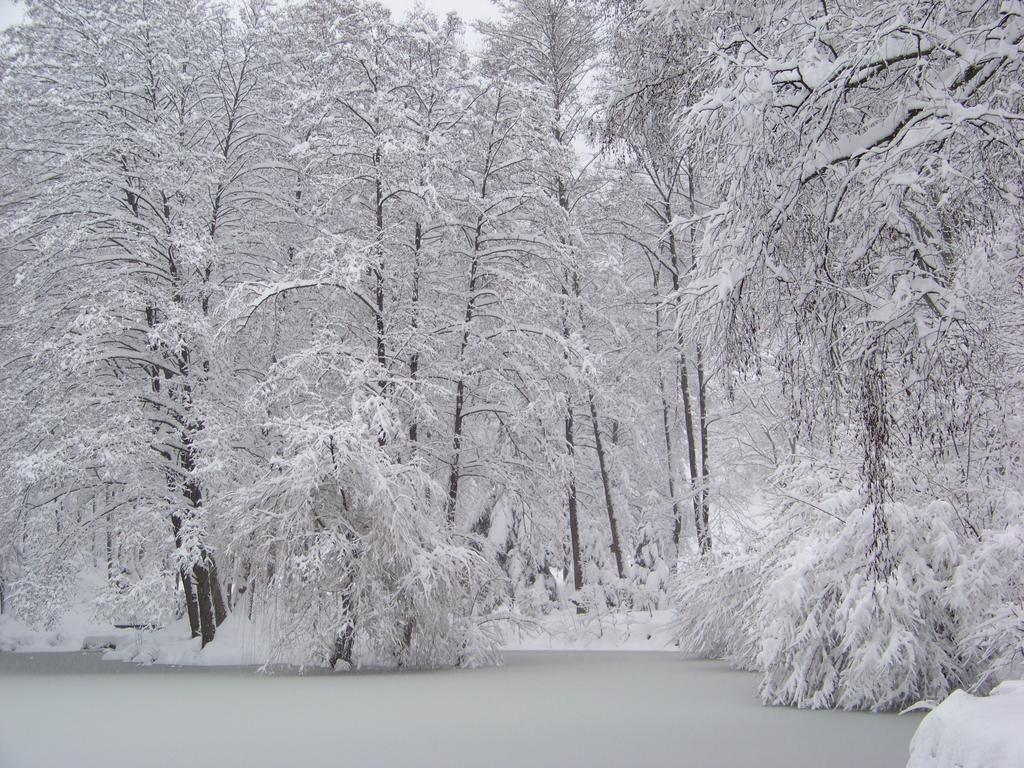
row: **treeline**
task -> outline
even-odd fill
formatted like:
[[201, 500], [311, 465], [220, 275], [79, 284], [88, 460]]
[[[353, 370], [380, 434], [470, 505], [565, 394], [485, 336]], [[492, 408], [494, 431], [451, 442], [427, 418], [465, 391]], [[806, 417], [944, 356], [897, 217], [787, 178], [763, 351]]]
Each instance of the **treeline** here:
[[795, 0], [771, 8], [512, 0], [478, 29], [479, 49], [468, 50], [461, 20], [418, 10], [399, 20], [374, 3], [313, 0], [294, 5], [75, 1], [29, 3], [27, 22], [6, 32], [0, 68], [2, 207], [0, 582], [3, 609], [37, 624], [56, 620], [80, 592], [83, 572], [103, 573], [97, 604], [113, 620], [162, 624], [184, 616], [205, 645], [232, 612], [273, 627], [279, 650], [324, 663], [467, 664], [490, 658], [498, 615], [677, 607], [685, 646], [765, 670], [765, 700], [809, 706], [888, 707], [1010, 673], [1021, 660], [1020, 388], [1022, 368], [1020, 10], [1014, 3], [865, 2], [843, 10]]

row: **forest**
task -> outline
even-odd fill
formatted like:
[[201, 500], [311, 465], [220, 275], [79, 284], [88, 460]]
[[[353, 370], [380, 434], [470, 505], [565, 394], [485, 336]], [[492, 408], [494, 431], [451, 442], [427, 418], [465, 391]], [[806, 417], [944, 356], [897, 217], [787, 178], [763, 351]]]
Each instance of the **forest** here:
[[0, 36], [0, 613], [32, 627], [49, 627], [83, 603], [109, 624], [157, 628], [180, 622], [205, 647], [232, 616], [266, 629], [267, 658], [326, 667], [430, 668], [497, 664], [506, 627], [570, 616], [669, 611], [678, 648], [759, 673], [761, 701], [804, 708], [893, 710], [961, 688], [981, 693], [1024, 673], [1024, 11], [1019, 0], [497, 0], [494, 19], [473, 24], [419, 7], [402, 17], [366, 0], [28, 0], [26, 19]]

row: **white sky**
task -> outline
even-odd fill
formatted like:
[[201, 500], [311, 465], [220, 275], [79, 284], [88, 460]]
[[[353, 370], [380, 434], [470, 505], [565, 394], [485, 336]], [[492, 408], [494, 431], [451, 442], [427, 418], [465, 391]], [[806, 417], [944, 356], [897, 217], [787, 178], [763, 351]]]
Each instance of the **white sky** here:
[[[452, 11], [456, 11], [464, 21], [468, 22], [481, 18], [493, 18], [496, 14], [496, 10], [489, 0], [421, 0], [422, 4], [437, 13], [442, 14]], [[414, 6], [414, 0], [380, 0], [385, 5], [391, 9], [394, 14], [399, 16]]]
[[20, 3], [16, 3], [11, 0], [0, 0], [0, 29], [4, 29], [20, 20], [22, 16], [23, 10]]
[[[440, 14], [454, 10], [467, 22], [480, 18], [492, 18], [495, 14], [495, 9], [489, 0], [421, 0], [422, 4]], [[0, 0], [0, 30], [20, 20], [23, 15], [23, 8], [21, 3], [16, 0]], [[382, 0], [383, 4], [389, 7], [396, 16], [400, 16], [406, 11], [412, 7], [415, 0]]]

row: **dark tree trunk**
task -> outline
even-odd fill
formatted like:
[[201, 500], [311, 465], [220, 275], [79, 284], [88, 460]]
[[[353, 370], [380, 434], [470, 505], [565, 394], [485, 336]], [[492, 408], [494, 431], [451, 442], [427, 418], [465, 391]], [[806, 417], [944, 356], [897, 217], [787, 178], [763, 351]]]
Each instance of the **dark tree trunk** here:
[[624, 578], [625, 573], [618, 528], [615, 512], [609, 473], [600, 430], [600, 426], [596, 404], [592, 393], [588, 392], [588, 400], [602, 485], [611, 534], [611, 548], [615, 561], [619, 579]]
[[458, 491], [460, 476], [460, 465], [463, 418], [464, 392], [465, 388], [464, 381], [461, 377], [457, 383], [453, 430], [452, 461], [449, 478], [446, 508], [446, 519], [449, 527], [453, 527], [455, 522]]
[[[573, 581], [575, 590], [579, 591], [583, 585], [583, 580], [578, 515], [578, 503], [575, 476], [574, 460], [575, 448], [573, 407], [570, 402], [567, 406], [565, 421], [565, 437], [568, 459], [568, 478], [567, 487], [570, 540], [573, 564]], [[581, 605], [577, 605], [577, 612], [583, 614], [584, 610]]]
[[190, 627], [190, 635], [194, 638], [199, 636], [200, 632], [199, 607], [194, 588], [192, 579], [187, 570], [182, 569], [180, 576], [184, 593], [187, 613]]
[[[573, 563], [573, 574], [574, 588], [577, 592], [583, 587], [583, 580], [578, 513], [578, 499], [576, 481], [574, 417], [570, 382], [567, 386], [566, 396], [565, 439], [567, 454], [567, 500], [570, 534], [570, 541]], [[564, 302], [562, 320], [562, 333], [567, 345], [571, 336], [570, 321], [570, 291], [578, 299], [580, 295], [578, 276], [575, 271], [567, 268], [564, 275], [565, 281], [562, 292]], [[558, 181], [559, 199], [564, 210], [569, 210], [567, 197], [561, 180]], [[564, 356], [566, 367], [570, 365], [568, 346], [566, 346]], [[576, 613], [584, 613], [585, 609], [577, 602]]]
[[[351, 665], [356, 633], [356, 620], [353, 603], [354, 575], [358, 559], [357, 551], [353, 547], [350, 551], [351, 562], [349, 571], [343, 578], [340, 588], [340, 595], [345, 623], [336, 632], [332, 649], [328, 659], [329, 666], [334, 668], [339, 661]], [[354, 534], [347, 534], [350, 545], [354, 544]]]
[[[575, 472], [575, 450], [574, 419], [571, 393], [567, 387], [567, 411], [565, 419], [565, 437], [568, 459], [568, 473], [567, 492], [571, 550], [572, 550], [574, 587], [577, 592], [583, 587], [583, 580], [578, 515], [578, 503]], [[569, 298], [571, 288], [573, 297], [579, 300], [580, 292], [578, 275], [575, 264], [570, 268], [565, 268], [562, 292], [564, 302], [562, 321], [563, 338], [568, 342], [571, 335]], [[567, 216], [571, 210], [568, 190], [562, 178], [557, 177], [557, 197], [560, 206]], [[562, 145], [562, 136], [557, 117], [560, 107], [556, 98], [555, 110], [556, 116], [553, 132], [557, 143]], [[581, 604], [577, 604], [577, 614], [586, 612]], [[568, 346], [565, 353], [566, 366], [569, 365]], [[563, 244], [570, 244], [570, 239], [562, 237]]]
[[[465, 377], [460, 368], [456, 389], [453, 420], [452, 457], [446, 506], [446, 519], [449, 527], [454, 526], [457, 508], [457, 501], [461, 470], [460, 464], [463, 427], [465, 395]], [[483, 220], [478, 216], [475, 232], [468, 288], [469, 294], [465, 308], [463, 330], [457, 362], [461, 367], [468, 346], [470, 335], [470, 325], [474, 317], [476, 288]]]
[[[199, 614], [199, 628], [203, 646], [214, 639], [217, 626], [225, 620], [227, 614], [214, 557], [203, 547], [199, 547], [199, 557], [192, 570], [195, 582]], [[194, 509], [201, 509], [203, 502], [202, 490], [197, 481], [189, 480], [186, 484], [186, 496]], [[190, 450], [186, 452], [185, 469], [191, 473], [194, 469], [194, 462]], [[186, 443], [191, 446], [191, 440]]]
[[[417, 220], [414, 231], [414, 269], [412, 279], [412, 289], [411, 302], [412, 306], [411, 327], [413, 346], [417, 343], [416, 335], [418, 327], [418, 312], [420, 273], [421, 269], [422, 229], [421, 223]], [[410, 388], [415, 396], [419, 367], [419, 353], [414, 347], [409, 360]], [[414, 445], [418, 439], [418, 426], [415, 415], [415, 398], [413, 404], [413, 412], [409, 429], [409, 439]]]
[[247, 618], [251, 621], [253, 617], [253, 612], [256, 592], [257, 578], [254, 574], [249, 581], [246, 588], [248, 592], [246, 614]]
[[402, 633], [402, 645], [403, 651], [407, 654], [411, 651], [415, 630], [416, 624], [414, 619], [409, 619], [404, 625]]
[[674, 479], [675, 467], [675, 462], [673, 446], [671, 435], [671, 425], [670, 410], [665, 391], [664, 380], [659, 374], [659, 389], [661, 397], [662, 422], [666, 451], [668, 492], [671, 502], [673, 529], [672, 538], [675, 549], [678, 551], [682, 528], [682, 521], [676, 496]]
[[[383, 238], [384, 234], [384, 198], [382, 181], [380, 175], [381, 151], [378, 147], [374, 154], [374, 166], [376, 170], [375, 193], [375, 239], [374, 250], [376, 261], [372, 268], [374, 280], [376, 354], [381, 377], [378, 382], [381, 395], [385, 396], [388, 391], [385, 312], [385, 272], [386, 268]], [[387, 441], [387, 436], [383, 433], [378, 436], [379, 444], [384, 445]]]
[[[695, 361], [696, 365], [701, 451], [701, 476], [699, 494], [695, 498], [695, 512], [697, 516], [697, 532], [700, 551], [703, 556], [711, 552], [711, 539], [709, 525], [709, 515], [708, 480], [709, 474], [706, 393], [706, 385], [700, 343], [696, 345]], [[690, 216], [695, 216], [696, 211], [694, 193], [694, 169], [690, 163], [687, 170], [687, 193]], [[691, 225], [689, 232], [691, 259], [690, 269], [696, 268], [694, 244], [694, 230]], [[687, 427], [691, 453], [691, 468], [693, 464], [692, 453], [692, 434], [689, 421]], [[696, 478], [695, 472], [691, 471], [691, 477]]]
[[213, 641], [216, 633], [216, 625], [212, 595], [210, 574], [208, 569], [202, 562], [197, 562], [192, 569], [195, 579], [199, 618], [201, 642], [202, 647]]
[[237, 575], [237, 580], [235, 589], [230, 592], [229, 604], [232, 611], [238, 607], [239, 601], [249, 593], [252, 573], [251, 561], [247, 559], [243, 559], [240, 564], [240, 571]]
[[891, 533], [886, 512], [886, 504], [891, 503], [893, 495], [893, 483], [891, 471], [888, 464], [888, 456], [891, 434], [891, 416], [889, 412], [887, 387], [882, 350], [877, 348], [867, 352], [862, 361], [861, 408], [863, 424], [862, 435], [864, 454], [862, 473], [872, 511], [872, 539], [868, 553], [871, 558], [871, 571], [875, 578], [884, 581], [891, 578], [895, 565], [891, 549]]
[[[179, 569], [179, 576], [181, 580], [190, 627], [191, 637], [198, 637], [200, 633], [199, 607], [192, 580], [189, 570], [183, 564]], [[171, 518], [176, 547], [180, 554], [182, 548], [182, 538], [181, 533], [182, 521], [179, 513], [172, 513]]]
[[[677, 332], [676, 341], [679, 357], [679, 376], [680, 396], [682, 401], [687, 444], [688, 471], [691, 499], [691, 506], [700, 548], [703, 553], [705, 533], [702, 523], [699, 481], [700, 472], [697, 459], [697, 443], [689, 383], [688, 361], [685, 352], [685, 343], [681, 332]], [[670, 228], [668, 241], [670, 256], [672, 282], [674, 295], [678, 296], [681, 285], [677, 240], [674, 232]], [[665, 223], [671, 224], [673, 217], [672, 205], [666, 200], [664, 204]], [[681, 520], [674, 532], [674, 542], [678, 545], [682, 529]]]
[[700, 346], [698, 345], [696, 351], [696, 365], [699, 417], [700, 427], [701, 463], [700, 516], [700, 522], [704, 535], [701, 544], [701, 553], [706, 554], [711, 551], [712, 545], [709, 522], [709, 473], [710, 475], [708, 423], [706, 400], [706, 383]]
[[[215, 638], [217, 624], [214, 612], [210, 573], [208, 569], [206, 550], [200, 547], [198, 557], [192, 568], [198, 612], [199, 634], [201, 638], [201, 646], [204, 647]], [[195, 461], [192, 435], [186, 426], [183, 431], [182, 438], [183, 448], [181, 452], [181, 461], [186, 474], [185, 495], [194, 511], [200, 509], [203, 503], [202, 490], [197, 481], [191, 476], [195, 469]], [[187, 351], [183, 356], [182, 370], [187, 372]], [[191, 388], [186, 384], [186, 392], [191, 397]]]
[[218, 574], [218, 571], [215, 559], [211, 554], [207, 553], [205, 557], [208, 564], [208, 568], [213, 606], [216, 625], [218, 626], [223, 623], [227, 616], [227, 610]]
[[347, 665], [351, 665], [355, 634], [355, 627], [349, 623], [336, 634], [332, 651], [328, 659], [329, 666], [333, 668], [339, 661], [343, 662]]
[[107, 581], [112, 582], [114, 578], [114, 558], [112, 533], [109, 520], [108, 518], [105, 538]]
[[[675, 460], [671, 424], [672, 420], [670, 407], [666, 391], [664, 378], [659, 366], [658, 385], [661, 403], [662, 423], [666, 452], [668, 493], [671, 501], [673, 531], [671, 536], [677, 556], [682, 529], [682, 520], [676, 495], [675, 482]], [[656, 307], [655, 313], [656, 331], [659, 353], [662, 349], [661, 310]], [[654, 292], [657, 299], [659, 279], [657, 270], [654, 274]]]
[[687, 453], [692, 505], [699, 547], [702, 553], [706, 551], [706, 531], [703, 523], [701, 493], [699, 485], [699, 470], [697, 456], [697, 436], [695, 430], [689, 385], [688, 364], [685, 354], [680, 357], [680, 389], [684, 412], [684, 420], [687, 437]]

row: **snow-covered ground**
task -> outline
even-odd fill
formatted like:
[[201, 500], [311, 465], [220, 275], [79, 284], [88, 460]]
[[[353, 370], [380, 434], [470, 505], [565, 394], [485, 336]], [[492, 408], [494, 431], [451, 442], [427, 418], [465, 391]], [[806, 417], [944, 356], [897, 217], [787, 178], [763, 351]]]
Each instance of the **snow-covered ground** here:
[[570, 611], [554, 612], [535, 621], [509, 622], [506, 627], [504, 647], [508, 650], [628, 650], [663, 651], [675, 648], [672, 631], [673, 613], [666, 611], [636, 611], [578, 615]]
[[959, 690], [952, 693], [924, 719], [912, 741], [912, 753], [908, 768], [1021, 768], [1024, 764], [1024, 681], [1006, 681], [996, 687], [989, 697], [976, 697]]
[[[187, 622], [183, 619], [157, 631], [119, 630], [91, 619], [87, 609], [69, 615], [56, 629], [48, 631], [33, 630], [9, 617], [0, 617], [0, 651], [43, 652], [106, 648], [104, 659], [150, 664], [192, 665], [205, 666], [258, 665], [269, 658], [299, 664], [301, 659], [283, 657], [273, 646], [268, 628], [247, 621], [238, 614], [231, 614], [219, 628], [215, 641], [201, 651], [199, 640], [190, 637]], [[640, 650], [663, 651], [673, 648], [671, 624], [673, 617], [670, 611], [643, 611], [579, 615], [569, 611], [554, 612], [535, 621], [520, 617], [504, 623], [504, 648], [508, 650]]]
[[688, 660], [677, 653], [577, 652], [510, 652], [503, 667], [432, 672], [258, 675], [250, 668], [173, 668], [102, 661], [97, 654], [0, 654], [0, 765], [4, 768], [75, 768], [244, 766], [248, 768], [342, 766], [463, 766], [514, 767], [691, 766], [698, 768], [821, 768], [903, 768], [910, 738], [921, 717], [765, 708], [755, 696], [756, 676], [730, 670], [724, 663]]
[[0, 652], [21, 651], [81, 651], [85, 638], [99, 634], [123, 635], [124, 633], [94, 619], [92, 607], [86, 601], [81, 601], [68, 611], [52, 629], [44, 630], [32, 628], [8, 615], [0, 615]]

